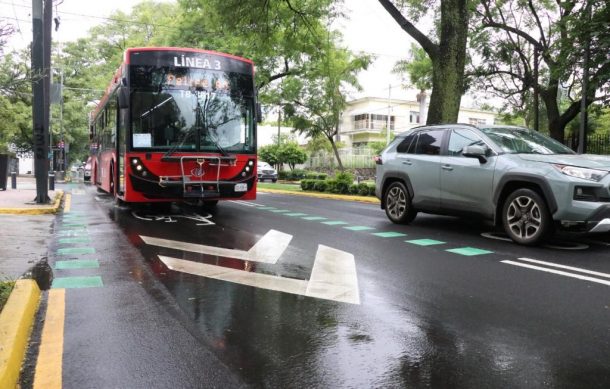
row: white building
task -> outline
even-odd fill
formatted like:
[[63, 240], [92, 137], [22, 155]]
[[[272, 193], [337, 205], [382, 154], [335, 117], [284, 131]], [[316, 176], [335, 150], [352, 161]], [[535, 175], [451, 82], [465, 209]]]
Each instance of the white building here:
[[[370, 142], [377, 141], [385, 141], [383, 136], [388, 125], [388, 115], [389, 119], [389, 127], [392, 133], [397, 134], [422, 124], [424, 118], [420, 114], [420, 105], [418, 101], [370, 97], [365, 97], [347, 102], [347, 107], [343, 114], [340, 129], [339, 140], [345, 143], [346, 148], [363, 146]], [[457, 122], [471, 124], [493, 124], [497, 115], [493, 112], [461, 107]]]
[[270, 125], [261, 123], [257, 127], [257, 147], [261, 148], [260, 147], [272, 144], [277, 142], [278, 131], [283, 135], [287, 135], [295, 138], [295, 139], [299, 145], [306, 145], [309, 140], [305, 135], [300, 135], [297, 133], [293, 133], [293, 127], [286, 127], [282, 126], [278, 129], [278, 125]]

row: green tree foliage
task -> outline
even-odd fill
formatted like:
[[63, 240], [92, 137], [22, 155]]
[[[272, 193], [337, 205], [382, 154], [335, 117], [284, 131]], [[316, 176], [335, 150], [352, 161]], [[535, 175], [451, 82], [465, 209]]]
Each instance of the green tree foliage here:
[[[610, 11], [608, 3], [602, 0], [593, 0], [586, 2], [538, 2], [514, 0], [500, 2], [481, 0], [477, 10], [471, 44], [481, 58], [480, 64], [475, 71], [481, 89], [492, 91], [504, 98], [518, 110], [524, 111], [531, 100], [533, 91], [537, 89], [544, 105], [550, 136], [561, 141], [564, 136], [566, 125], [578, 115], [582, 93], [583, 59], [586, 41], [590, 44], [590, 73], [588, 81], [590, 86], [586, 92], [588, 106], [598, 99], [607, 99], [610, 94], [596, 97], [596, 91], [608, 91], [610, 76], [610, 62], [606, 59], [610, 47], [609, 30]], [[586, 8], [586, 3], [591, 5], [591, 21]], [[536, 57], [539, 64], [537, 78], [535, 62]]]
[[302, 150], [296, 142], [288, 142], [281, 144], [278, 150], [278, 158], [280, 163], [284, 163], [288, 164], [291, 170], [294, 170], [296, 164], [301, 164], [307, 162], [307, 156], [306, 152]]
[[339, 131], [341, 115], [346, 105], [346, 90], [350, 88], [361, 89], [356, 76], [360, 71], [366, 69], [370, 63], [371, 58], [367, 56], [354, 56], [347, 50], [335, 47], [330, 39], [328, 43], [319, 49], [319, 54], [323, 60], [317, 61], [318, 67], [309, 69], [307, 73], [300, 77], [290, 77], [284, 84], [284, 94], [290, 102], [286, 104], [285, 112], [287, 117], [291, 120], [296, 131], [311, 138], [323, 136], [330, 142], [340, 169], [344, 169], [338, 151], [335, 138]]
[[279, 145], [275, 143], [270, 145], [266, 145], [258, 148], [258, 156], [259, 160], [269, 163], [270, 165], [277, 166], [280, 160], [278, 150], [279, 152]]
[[[414, 39], [425, 51], [432, 63], [432, 91], [428, 113], [427, 122], [431, 124], [457, 122], [462, 93], [466, 92], [464, 75], [466, 60], [466, 48], [468, 36], [468, 25], [471, 12], [468, 0], [453, 0], [427, 1], [405, 0], [378, 0], [381, 4], [405, 32]], [[430, 37], [425, 34], [416, 27], [414, 23], [422, 16], [428, 12], [439, 15], [438, 27]]]
[[426, 53], [424, 49], [413, 43], [410, 50], [410, 57], [406, 60], [401, 60], [396, 63], [393, 69], [393, 73], [408, 76], [408, 81], [404, 85], [408, 87], [413, 86], [422, 91], [432, 88], [432, 81], [433, 67], [431, 59]]
[[16, 147], [18, 151], [28, 151], [32, 149], [32, 130], [31, 85], [31, 81], [29, 64], [30, 60], [28, 53], [24, 51], [12, 53], [4, 55], [0, 61], [0, 149], [5, 151], [9, 149], [9, 145]]

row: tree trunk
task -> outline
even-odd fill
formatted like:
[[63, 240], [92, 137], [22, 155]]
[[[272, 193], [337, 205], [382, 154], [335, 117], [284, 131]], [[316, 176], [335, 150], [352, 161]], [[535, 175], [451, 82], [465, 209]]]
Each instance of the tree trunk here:
[[327, 137], [327, 138], [330, 142], [334, 152], [340, 171], [343, 172], [344, 170], [341, 159], [339, 155], [338, 150], [336, 146], [335, 142], [332, 136], [331, 137]]
[[441, 0], [441, 30], [439, 46], [435, 56], [431, 56], [433, 67], [433, 82], [427, 119], [427, 124], [454, 123], [458, 121], [461, 98], [464, 91], [464, 75], [469, 14], [466, 0]]

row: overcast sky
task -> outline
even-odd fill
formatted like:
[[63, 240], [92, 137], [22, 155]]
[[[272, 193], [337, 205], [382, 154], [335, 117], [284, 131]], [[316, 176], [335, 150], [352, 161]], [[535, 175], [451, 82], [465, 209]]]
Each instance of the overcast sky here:
[[[376, 59], [368, 71], [362, 73], [359, 78], [364, 90], [353, 97], [369, 96], [388, 97], [388, 86], [392, 85], [391, 97], [414, 100], [416, 91], [405, 91], [399, 88], [400, 80], [390, 72], [396, 60], [406, 57], [411, 39], [397, 24], [381, 6], [377, 0], [345, 0], [347, 19], [335, 24], [343, 34], [345, 45], [355, 52], [363, 51], [375, 55]], [[61, 17], [61, 24], [59, 30], [53, 33], [53, 40], [58, 41], [70, 41], [86, 35], [89, 28], [100, 23], [115, 10], [130, 12], [130, 9], [141, 0], [108, 0], [100, 1], [78, 0], [65, 0], [56, 7]], [[0, 15], [14, 23], [19, 30], [10, 42], [8, 47], [23, 47], [32, 40], [31, 24], [31, 0], [0, 0]]]

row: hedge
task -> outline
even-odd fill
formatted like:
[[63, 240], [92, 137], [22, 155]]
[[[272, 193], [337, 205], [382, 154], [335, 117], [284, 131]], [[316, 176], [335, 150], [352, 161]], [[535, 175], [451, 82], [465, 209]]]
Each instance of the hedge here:
[[365, 196], [375, 196], [375, 185], [363, 184], [365, 183], [357, 184], [353, 184], [345, 181], [334, 179], [325, 180], [305, 179], [300, 181], [301, 189], [304, 191], [314, 191], [338, 194], [347, 194]]

